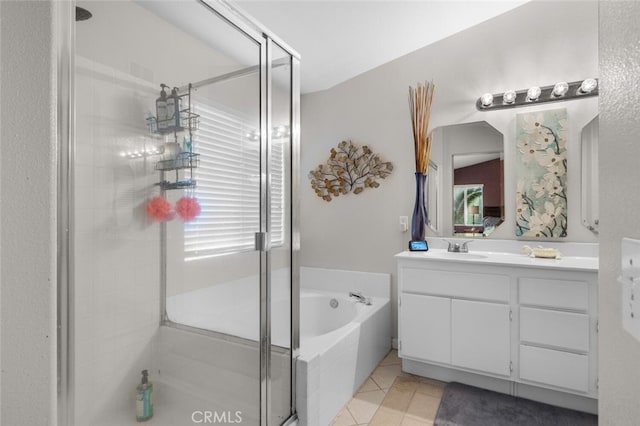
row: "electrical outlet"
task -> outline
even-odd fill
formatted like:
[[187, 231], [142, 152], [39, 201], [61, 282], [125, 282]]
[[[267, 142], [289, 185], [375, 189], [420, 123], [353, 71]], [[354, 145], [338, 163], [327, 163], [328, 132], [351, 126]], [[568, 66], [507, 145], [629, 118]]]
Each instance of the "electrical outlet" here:
[[408, 216], [400, 216], [399, 219], [401, 233], [402, 232], [404, 233], [408, 231]]
[[623, 328], [638, 340], [640, 340], [640, 240], [636, 240], [623, 237], [621, 251], [621, 276], [618, 281], [622, 284], [622, 316]]

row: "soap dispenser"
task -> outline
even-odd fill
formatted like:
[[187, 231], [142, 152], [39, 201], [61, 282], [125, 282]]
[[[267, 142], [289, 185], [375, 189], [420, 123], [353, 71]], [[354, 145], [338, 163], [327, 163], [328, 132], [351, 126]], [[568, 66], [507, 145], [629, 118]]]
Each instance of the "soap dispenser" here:
[[171, 92], [171, 95], [168, 96], [167, 103], [167, 113], [169, 121], [169, 127], [181, 128], [181, 119], [180, 115], [181, 107], [181, 99], [178, 95], [178, 88], [174, 87]]
[[164, 84], [161, 84], [161, 89], [160, 96], [156, 100], [156, 111], [157, 123], [158, 129], [162, 130], [167, 128], [168, 126], [169, 113], [167, 107], [167, 94], [164, 89], [169, 87]]
[[136, 388], [136, 420], [140, 422], [148, 420], [152, 418], [154, 409], [153, 398], [153, 385], [148, 380], [148, 372], [146, 369], [141, 371], [142, 375], [141, 382]]

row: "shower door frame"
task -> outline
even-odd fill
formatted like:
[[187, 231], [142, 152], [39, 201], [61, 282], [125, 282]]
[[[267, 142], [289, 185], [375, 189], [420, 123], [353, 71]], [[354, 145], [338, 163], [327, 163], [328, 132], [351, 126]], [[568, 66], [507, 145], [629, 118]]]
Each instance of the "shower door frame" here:
[[[271, 140], [271, 73], [273, 66], [272, 52], [274, 43], [289, 55], [290, 75], [290, 177], [290, 256], [291, 314], [290, 417], [281, 424], [288, 425], [296, 421], [296, 360], [299, 354], [299, 257], [300, 241], [299, 224], [300, 106], [300, 57], [298, 53], [240, 9], [224, 0], [194, 0], [260, 45], [260, 103], [261, 189], [260, 235], [265, 243], [255, 247], [260, 251], [260, 426], [268, 426], [271, 407], [270, 387], [271, 325], [270, 250], [268, 239], [270, 228], [270, 212], [269, 167]], [[57, 38], [58, 147], [57, 212], [58, 265], [57, 286], [57, 366], [58, 384], [57, 419], [59, 425], [71, 425], [73, 420], [75, 391], [73, 387], [74, 379], [74, 264], [73, 254], [74, 228], [74, 204], [75, 118], [75, 1], [55, 2], [55, 22]], [[166, 272], [161, 270], [161, 299], [159, 327], [167, 322], [165, 308]], [[175, 327], [197, 331], [192, 327], [171, 323]], [[166, 267], [166, 259], [161, 257], [161, 269]], [[166, 248], [161, 248], [162, 253], [166, 257]]]

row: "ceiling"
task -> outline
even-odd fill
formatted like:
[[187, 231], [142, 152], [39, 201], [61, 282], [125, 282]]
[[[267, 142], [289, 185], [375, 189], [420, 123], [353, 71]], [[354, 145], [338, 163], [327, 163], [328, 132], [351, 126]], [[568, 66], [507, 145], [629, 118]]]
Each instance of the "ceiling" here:
[[505, 0], [499, 1], [477, 0], [380, 0], [376, 1], [358, 0], [297, 0], [279, 1], [231, 0], [234, 4], [259, 21], [270, 31], [301, 55], [301, 89], [303, 94], [327, 89], [383, 64], [522, 5], [529, 0]]

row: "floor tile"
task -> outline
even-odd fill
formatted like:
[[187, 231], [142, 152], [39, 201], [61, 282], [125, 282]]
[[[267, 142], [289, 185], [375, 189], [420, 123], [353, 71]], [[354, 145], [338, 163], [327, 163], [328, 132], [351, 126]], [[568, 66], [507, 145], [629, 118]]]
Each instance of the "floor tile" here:
[[353, 426], [357, 424], [357, 423], [351, 414], [346, 407], [336, 416], [331, 424], [333, 426]]
[[387, 426], [400, 425], [404, 416], [404, 412], [400, 411], [387, 407], [380, 407], [380, 408], [375, 414], [375, 415], [369, 424], [369, 426]]
[[441, 382], [420, 380], [417, 386], [416, 391], [418, 393], [429, 395], [433, 397], [441, 398], [444, 390], [444, 383]]
[[367, 423], [371, 420], [385, 396], [384, 392], [380, 390], [375, 391], [361, 392], [357, 393], [347, 405], [349, 411], [358, 424]]
[[403, 413], [407, 411], [414, 395], [418, 382], [408, 381], [398, 386], [397, 382], [390, 388], [380, 406], [396, 410]]
[[402, 372], [400, 360], [397, 356], [397, 351], [392, 350], [380, 363], [368, 379], [363, 383], [358, 392], [332, 422], [333, 426], [433, 426], [433, 421], [446, 383]]
[[419, 381], [417, 376], [409, 375], [405, 375], [401, 376], [398, 376], [392, 384], [392, 388], [403, 389], [409, 389], [415, 391], [419, 385], [422, 385]]
[[421, 421], [434, 421], [440, 401], [440, 397], [436, 397], [416, 392], [413, 397], [406, 411], [407, 415]]
[[401, 371], [401, 366], [398, 364], [393, 364], [391, 365], [378, 366], [374, 371], [371, 376], [374, 382], [382, 389], [386, 389], [390, 388], [397, 376], [407, 375]]
[[371, 378], [367, 378], [367, 379], [358, 390], [358, 392], [365, 392], [369, 391], [380, 390], [380, 388]]
[[[405, 416], [399, 426], [432, 426], [434, 422], [428, 421], [424, 421], [418, 420], [410, 416]], [[391, 425], [386, 425], [389, 426]]]
[[392, 349], [380, 363], [379, 366], [397, 364], [401, 364], [401, 360], [398, 356], [397, 350], [393, 349]]

